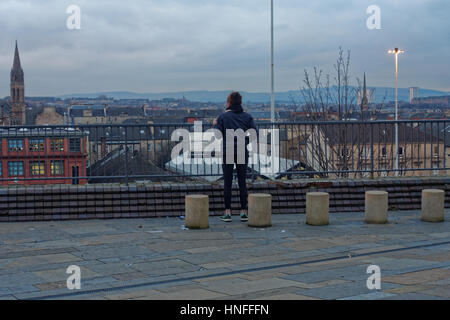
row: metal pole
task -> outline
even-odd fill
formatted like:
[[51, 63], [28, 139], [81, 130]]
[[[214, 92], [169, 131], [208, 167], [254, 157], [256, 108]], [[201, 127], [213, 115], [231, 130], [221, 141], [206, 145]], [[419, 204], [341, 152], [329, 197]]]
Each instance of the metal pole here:
[[398, 169], [398, 118], [398, 53], [396, 53], [395, 56], [395, 79], [396, 83], [395, 102], [395, 122], [396, 120], [395, 127], [395, 175], [397, 178], [399, 174]]
[[273, 4], [273, 0], [271, 0], [271, 122], [273, 123], [275, 120], [275, 113], [274, 109], [275, 107], [274, 86], [274, 31]]
[[[275, 121], [275, 105], [274, 84], [274, 14], [273, 16], [274, 9], [273, 0], [271, 0], [271, 122], [274, 123]], [[272, 126], [271, 135], [271, 160], [272, 168], [274, 168], [274, 164], [275, 158], [274, 159], [275, 151], [275, 136], [274, 132], [275, 130], [274, 126]]]

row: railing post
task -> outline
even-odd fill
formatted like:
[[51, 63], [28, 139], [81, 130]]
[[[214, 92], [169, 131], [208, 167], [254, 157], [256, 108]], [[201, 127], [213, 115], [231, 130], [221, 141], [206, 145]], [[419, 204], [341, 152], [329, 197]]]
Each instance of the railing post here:
[[[447, 168], [446, 157], [447, 159], [447, 122], [444, 122], [444, 126], [443, 124], [444, 129], [443, 130], [444, 140], [443, 151], [444, 149], [443, 156], [443, 167], [446, 168]], [[439, 134], [438, 132], [438, 136], [439, 138]], [[447, 171], [446, 169], [445, 171]]]
[[128, 168], [128, 129], [127, 127], [123, 127], [125, 128], [125, 171], [126, 183], [127, 187], [129, 185]]
[[370, 124], [371, 130], [370, 136], [371, 152], [371, 179], [374, 179], [374, 148], [373, 131], [373, 124], [374, 123]]

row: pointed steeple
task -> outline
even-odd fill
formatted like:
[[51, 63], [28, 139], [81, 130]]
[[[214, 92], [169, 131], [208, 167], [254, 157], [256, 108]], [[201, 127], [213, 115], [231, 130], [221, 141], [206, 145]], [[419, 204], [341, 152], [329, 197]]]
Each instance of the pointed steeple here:
[[9, 121], [11, 125], [21, 125], [25, 124], [25, 114], [26, 110], [25, 97], [24, 72], [21, 66], [17, 41], [16, 40], [15, 46], [15, 50], [13, 66], [11, 70], [10, 76], [11, 80], [10, 85], [10, 103], [11, 108], [10, 121]]
[[361, 110], [365, 111], [368, 110], [369, 102], [367, 95], [366, 77], [365, 72], [364, 75], [364, 79], [362, 93], [361, 106]]
[[19, 53], [17, 40], [16, 39], [15, 48], [15, 53], [14, 58], [13, 69], [21, 69], [20, 58]]
[[366, 76], [364, 71], [364, 78], [363, 91], [365, 97], [366, 95]]
[[22, 68], [21, 65], [18, 47], [17, 41], [16, 39], [15, 50], [13, 66], [11, 70], [11, 82], [23, 82], [24, 80], [24, 73]]

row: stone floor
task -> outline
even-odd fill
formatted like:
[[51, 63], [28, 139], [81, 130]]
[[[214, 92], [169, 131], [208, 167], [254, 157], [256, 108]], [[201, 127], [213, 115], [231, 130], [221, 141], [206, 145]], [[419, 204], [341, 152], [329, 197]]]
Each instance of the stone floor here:
[[[265, 229], [249, 228], [236, 217], [232, 223], [226, 224], [213, 217], [209, 230], [185, 230], [182, 218], [174, 218], [18, 223], [0, 223], [0, 299], [450, 299], [450, 211], [446, 211], [446, 223], [421, 223], [419, 211], [390, 212], [388, 225], [365, 225], [362, 213], [349, 213], [331, 214], [329, 226], [315, 227], [305, 225], [305, 215], [273, 215], [273, 227]], [[66, 286], [66, 270], [71, 264], [81, 267], [81, 290], [69, 290]], [[366, 269], [370, 265], [378, 265], [381, 270], [381, 290], [368, 290], [366, 283], [369, 276]]]

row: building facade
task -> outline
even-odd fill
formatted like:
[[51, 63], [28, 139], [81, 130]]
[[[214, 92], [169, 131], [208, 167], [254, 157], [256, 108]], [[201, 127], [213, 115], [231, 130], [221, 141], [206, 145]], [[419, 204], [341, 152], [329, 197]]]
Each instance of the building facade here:
[[87, 180], [80, 177], [86, 177], [87, 155], [86, 151], [87, 135], [82, 132], [63, 128], [41, 129], [10, 128], [8, 129], [0, 129], [0, 185], [37, 185], [60, 184], [85, 184]]

